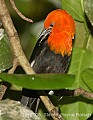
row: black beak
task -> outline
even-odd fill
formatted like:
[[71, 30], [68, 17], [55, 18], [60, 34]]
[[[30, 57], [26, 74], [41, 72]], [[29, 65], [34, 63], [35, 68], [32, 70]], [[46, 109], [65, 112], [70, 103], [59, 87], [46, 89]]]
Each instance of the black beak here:
[[46, 28], [43, 29], [38, 39], [39, 40], [39, 44], [42, 44], [48, 37], [52, 31], [52, 29], [54, 25], [54, 23], [52, 24], [50, 24], [49, 28], [46, 29]]

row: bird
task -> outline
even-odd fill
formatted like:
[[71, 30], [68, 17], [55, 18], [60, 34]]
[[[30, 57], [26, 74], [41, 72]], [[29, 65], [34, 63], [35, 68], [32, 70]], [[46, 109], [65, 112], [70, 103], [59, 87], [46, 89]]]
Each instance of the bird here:
[[[75, 23], [74, 19], [72, 17], [66, 10], [61, 9], [57, 9], [55, 10], [54, 10], [48, 14], [44, 22], [44, 27], [41, 33], [38, 38], [38, 40], [35, 46], [31, 56], [30, 61], [29, 61], [31, 66], [36, 73], [39, 74], [43, 73], [47, 74], [52, 73], [62, 73], [62, 74], [67, 72], [71, 59], [73, 44], [72, 45], [73, 41], [72, 40], [74, 39], [76, 26]], [[36, 104], [35, 101], [37, 100], [39, 101], [40, 99], [39, 98], [38, 91], [36, 90], [30, 90], [23, 88], [22, 93], [21, 103], [26, 106], [32, 109], [34, 108]], [[50, 91], [50, 93], [48, 94], [50, 94], [54, 91]], [[37, 102], [37, 103], [38, 104], [40, 102]]]

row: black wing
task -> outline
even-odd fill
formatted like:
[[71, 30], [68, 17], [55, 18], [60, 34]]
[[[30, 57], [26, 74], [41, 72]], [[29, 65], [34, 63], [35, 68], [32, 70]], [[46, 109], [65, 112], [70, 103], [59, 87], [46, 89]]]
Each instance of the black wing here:
[[[50, 35], [51, 31], [51, 27], [50, 27], [47, 29], [44, 28], [39, 37], [37, 42], [35, 46], [32, 54], [30, 59], [30, 63], [32, 63], [35, 59], [37, 62], [36, 58], [37, 60], [37, 56], [39, 56], [43, 48], [43, 44], [46, 43], [47, 40], [49, 35]], [[35, 103], [35, 102], [39, 96], [38, 95], [37, 91], [33, 90], [30, 90], [23, 88], [22, 93], [21, 103], [26, 106], [27, 106], [31, 109], [32, 109]]]
[[35, 58], [36, 55], [37, 57], [40, 53], [42, 49], [44, 41], [45, 43], [48, 38], [51, 32], [52, 28], [51, 26], [47, 29], [44, 28], [41, 33], [35, 46], [32, 54], [30, 60], [30, 64]]
[[[60, 55], [62, 54], [56, 54], [52, 51], [50, 49], [47, 43], [47, 40], [51, 32], [51, 27], [47, 29], [44, 29], [40, 35], [40, 36], [33, 51], [31, 58], [30, 57], [30, 62], [32, 67], [36, 73], [62, 73], [66, 72], [67, 69], [70, 62], [70, 56], [65, 55], [65, 56]], [[36, 100], [37, 97], [39, 97], [37, 91], [33, 90], [31, 90], [23, 89], [22, 94], [23, 92], [22, 100], [21, 98], [21, 103], [22, 103], [27, 106], [32, 108], [32, 104], [34, 100]]]

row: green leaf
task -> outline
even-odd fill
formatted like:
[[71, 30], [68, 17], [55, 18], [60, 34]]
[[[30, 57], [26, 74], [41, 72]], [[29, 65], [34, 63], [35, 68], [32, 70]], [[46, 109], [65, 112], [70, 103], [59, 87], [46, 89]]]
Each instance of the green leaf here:
[[[87, 49], [88, 49], [93, 52], [93, 35], [91, 33], [88, 37], [88, 38], [85, 43], [85, 46], [83, 46]], [[87, 43], [87, 44], [86, 45], [86, 43]]]
[[74, 86], [74, 87], [79, 88], [80, 88], [80, 87], [84, 89], [89, 90], [82, 80], [81, 77], [81, 72], [88, 68], [93, 68], [93, 52], [90, 51], [86, 49], [85, 50], [80, 48], [74, 48], [73, 51], [73, 53], [70, 67], [69, 72], [71, 74], [75, 74], [76, 76], [76, 80]]
[[12, 52], [9, 44], [8, 39], [5, 33], [4, 34], [4, 29], [1, 28], [0, 31], [0, 71], [3, 71], [11, 67], [12, 65]]
[[84, 6], [85, 12], [92, 26], [93, 26], [93, 0], [84, 0]]
[[80, 73], [87, 68], [91, 67], [92, 69], [93, 67], [93, 52], [89, 51], [91, 50], [84, 49], [86, 50], [79, 48], [74, 48], [73, 51], [72, 59], [70, 68], [69, 73], [76, 74]]
[[75, 41], [74, 39], [75, 43], [74, 41], [74, 47], [79, 47], [80, 48], [87, 49], [93, 52], [93, 38], [92, 34], [89, 33], [89, 31], [86, 31], [84, 23], [78, 22], [76, 20], [76, 30]]
[[83, 80], [84, 80], [85, 83], [92, 92], [93, 92], [93, 83], [92, 85], [93, 81], [93, 69], [89, 68], [85, 70], [84, 70], [81, 75]]
[[45, 90], [58, 89], [62, 89], [64, 88], [69, 89], [73, 89], [73, 87], [72, 87], [75, 81], [75, 77], [74, 75], [64, 74], [40, 74], [30, 75], [18, 74], [14, 74], [8, 75], [10, 74], [1, 73], [0, 75], [0, 79], [3, 79], [1, 80], [6, 81], [13, 84], [21, 86], [25, 88], [39, 90]]
[[62, 8], [66, 10], [72, 15], [75, 20], [79, 21], [84, 22], [84, 17], [83, 8], [83, 4], [82, 0], [76, 0], [78, 1], [74, 0], [61, 0], [62, 2]]
[[93, 100], [90, 100], [82, 97], [82, 96], [79, 96], [75, 97], [63, 97], [61, 102], [60, 100], [60, 108], [62, 112], [63, 118], [64, 116], [65, 120], [87, 120], [87, 118], [89, 118], [93, 112]]
[[85, 28], [84, 23], [79, 22], [75, 21], [76, 25], [76, 29], [75, 40], [74, 39], [75, 43], [74, 41], [74, 47], [78, 47], [83, 48], [86, 37], [87, 34]]
[[[66, 120], [73, 120], [71, 119], [78, 120], [84, 120], [86, 119], [92, 114], [93, 110], [93, 101], [82, 97], [80, 96], [76, 97], [63, 97], [63, 98], [60, 104], [60, 108]], [[90, 91], [89, 87], [86, 85], [82, 79], [82, 75], [81, 77], [83, 71], [88, 68], [93, 68], [93, 52], [90, 51], [86, 49], [76, 48], [74, 48], [73, 51], [71, 63], [69, 71], [70, 74], [72, 74], [76, 75], [75, 82], [74, 86], [72, 87], [78, 88], [82, 88], [87, 90]]]

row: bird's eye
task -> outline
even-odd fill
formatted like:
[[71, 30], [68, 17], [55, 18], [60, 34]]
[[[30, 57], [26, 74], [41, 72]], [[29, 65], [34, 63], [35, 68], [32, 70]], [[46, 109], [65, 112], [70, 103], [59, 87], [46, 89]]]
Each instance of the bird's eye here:
[[50, 27], [53, 27], [54, 26], [54, 22], [50, 24]]

